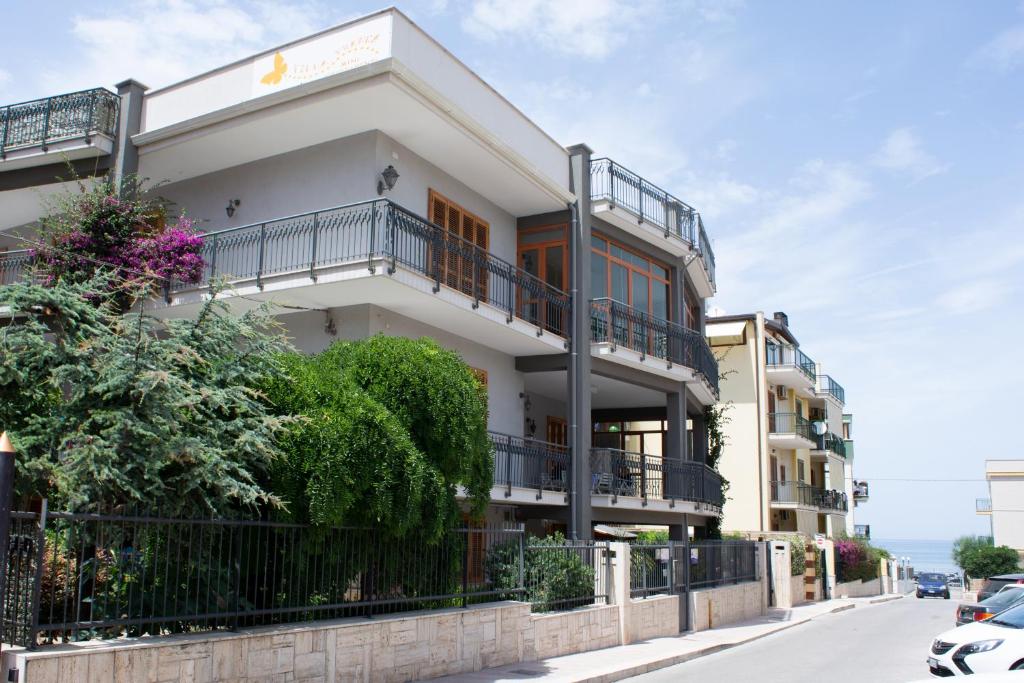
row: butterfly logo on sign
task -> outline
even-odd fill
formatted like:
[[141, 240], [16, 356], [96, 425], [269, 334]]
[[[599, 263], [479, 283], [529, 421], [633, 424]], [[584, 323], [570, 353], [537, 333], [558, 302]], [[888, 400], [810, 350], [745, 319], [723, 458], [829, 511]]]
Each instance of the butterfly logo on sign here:
[[284, 75], [287, 71], [288, 67], [281, 53], [278, 52], [274, 54], [273, 69], [261, 78], [260, 82], [267, 85], [276, 85], [280, 83]]

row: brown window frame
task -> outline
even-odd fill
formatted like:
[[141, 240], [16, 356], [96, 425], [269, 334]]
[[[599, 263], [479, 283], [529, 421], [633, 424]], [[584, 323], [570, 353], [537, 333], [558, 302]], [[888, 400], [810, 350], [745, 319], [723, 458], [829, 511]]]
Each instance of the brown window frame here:
[[[612, 263], [624, 266], [629, 274], [627, 279], [628, 301], [619, 303], [625, 304], [635, 308], [633, 288], [633, 272], [638, 273], [648, 278], [647, 299], [646, 311], [653, 311], [653, 285], [655, 281], [666, 285], [666, 309], [667, 320], [673, 320], [671, 300], [672, 298], [671, 267], [663, 262], [643, 252], [628, 246], [602, 233], [594, 231], [592, 236], [605, 242], [607, 246], [604, 251], [596, 248], [591, 241], [591, 253], [601, 255], [607, 259], [606, 276], [606, 285], [605, 289], [607, 298], [616, 300], [612, 295]], [[611, 244], [647, 261], [648, 269], [644, 271], [631, 262], [620, 258], [611, 253]], [[666, 270], [667, 276], [663, 278], [652, 270], [652, 266], [657, 266]]]
[[[523, 261], [524, 251], [537, 250], [541, 259], [537, 265], [537, 279], [554, 288], [564, 292], [568, 290], [569, 261], [568, 223], [552, 223], [520, 230], [517, 234], [517, 267], [525, 271]], [[517, 308], [520, 316], [557, 334], [563, 334], [567, 327], [565, 318], [566, 312], [556, 307], [543, 304], [519, 288], [517, 292]], [[544, 276], [546, 272], [546, 249], [555, 246], [562, 246], [562, 264], [563, 282], [557, 285], [547, 282]], [[523, 243], [523, 237], [533, 234], [552, 231], [560, 228], [562, 232], [561, 238], [532, 243]], [[536, 315], [530, 315], [530, 311], [536, 309]], [[556, 316], [562, 320], [555, 320]]]
[[[487, 301], [488, 285], [488, 271], [485, 265], [474, 266], [474, 260], [458, 254], [460, 246], [468, 242], [484, 252], [485, 259], [489, 256], [490, 226], [488, 222], [432, 188], [428, 191], [428, 215], [431, 222], [443, 231], [446, 244], [439, 256], [440, 281], [447, 286], [474, 297], [479, 296], [480, 300]], [[478, 286], [478, 293], [473, 292], [474, 278]], [[428, 254], [428, 262], [433, 262], [432, 254]]]

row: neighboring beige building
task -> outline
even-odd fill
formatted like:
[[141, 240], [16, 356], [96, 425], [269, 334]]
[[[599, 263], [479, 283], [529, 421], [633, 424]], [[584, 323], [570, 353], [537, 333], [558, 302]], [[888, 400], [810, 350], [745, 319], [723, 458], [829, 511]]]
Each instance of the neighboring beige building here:
[[986, 477], [989, 489], [989, 499], [979, 499], [976, 504], [977, 513], [990, 516], [991, 524], [991, 533], [996, 546], [1005, 545], [1013, 548], [1024, 558], [1024, 459], [1008, 459], [1004, 460], [986, 460]]
[[709, 317], [706, 332], [721, 368], [721, 402], [729, 404], [724, 429], [727, 444], [718, 468], [730, 485], [723, 523], [724, 531], [797, 531], [807, 534], [821, 533], [831, 536], [852, 531], [851, 478], [853, 468], [848, 468], [843, 410], [845, 402], [845, 390], [799, 348], [799, 343], [790, 330], [785, 313], [775, 313], [771, 320], [761, 312], [751, 314]]

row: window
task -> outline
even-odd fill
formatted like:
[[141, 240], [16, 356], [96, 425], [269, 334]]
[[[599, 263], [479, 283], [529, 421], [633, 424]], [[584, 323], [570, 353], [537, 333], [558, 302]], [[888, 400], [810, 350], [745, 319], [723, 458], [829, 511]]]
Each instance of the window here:
[[[518, 263], [522, 269], [548, 285], [562, 291], [568, 290], [568, 262], [567, 225], [562, 224], [536, 227], [521, 231], [518, 236]], [[534, 293], [528, 288], [519, 292], [517, 306], [521, 313], [521, 317], [558, 334], [564, 334], [567, 326], [564, 311], [552, 304], [543, 305]]]
[[628, 249], [596, 233], [592, 238], [591, 273], [593, 298], [609, 298], [665, 320], [671, 319], [669, 310], [670, 288], [668, 267], [646, 256]]
[[702, 304], [701, 300], [684, 287], [684, 304], [686, 317], [685, 324], [689, 329], [698, 330]]
[[805, 482], [805, 463], [801, 460], [797, 460], [798, 476], [798, 482]]
[[[460, 255], [457, 248], [463, 241], [473, 244], [485, 252], [484, 258], [489, 247], [489, 224], [433, 190], [429, 190], [428, 198], [430, 219], [436, 225], [441, 228], [452, 238], [447, 246], [439, 256], [441, 282], [454, 289], [458, 289], [471, 296], [479, 296], [481, 300], [487, 300], [487, 269], [479, 259], [474, 271], [474, 258]], [[474, 274], [477, 282], [478, 294], [473, 292]]]

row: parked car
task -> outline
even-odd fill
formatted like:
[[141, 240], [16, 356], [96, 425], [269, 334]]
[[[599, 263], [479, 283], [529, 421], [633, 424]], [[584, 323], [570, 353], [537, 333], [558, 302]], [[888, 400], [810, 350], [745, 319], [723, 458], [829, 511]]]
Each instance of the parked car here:
[[1024, 600], [1024, 585], [1018, 584], [1010, 584], [1005, 586], [997, 593], [981, 601], [971, 604], [962, 604], [958, 606], [956, 618], [956, 625], [962, 625], [991, 618], [1000, 612], [1011, 607]]
[[1018, 604], [985, 621], [981, 621], [954, 628], [939, 635], [932, 643], [927, 661], [932, 676], [944, 677], [1008, 671], [1024, 671], [1024, 604]]
[[1015, 584], [1024, 584], [1024, 574], [1015, 573], [1017, 574], [1007, 574], [990, 577], [987, 579], [982, 588], [978, 593], [977, 598], [979, 602], [993, 595], [1006, 585]]
[[950, 598], [950, 593], [945, 574], [930, 572], [918, 574], [918, 583], [916, 591], [916, 598], [922, 598], [926, 596]]

